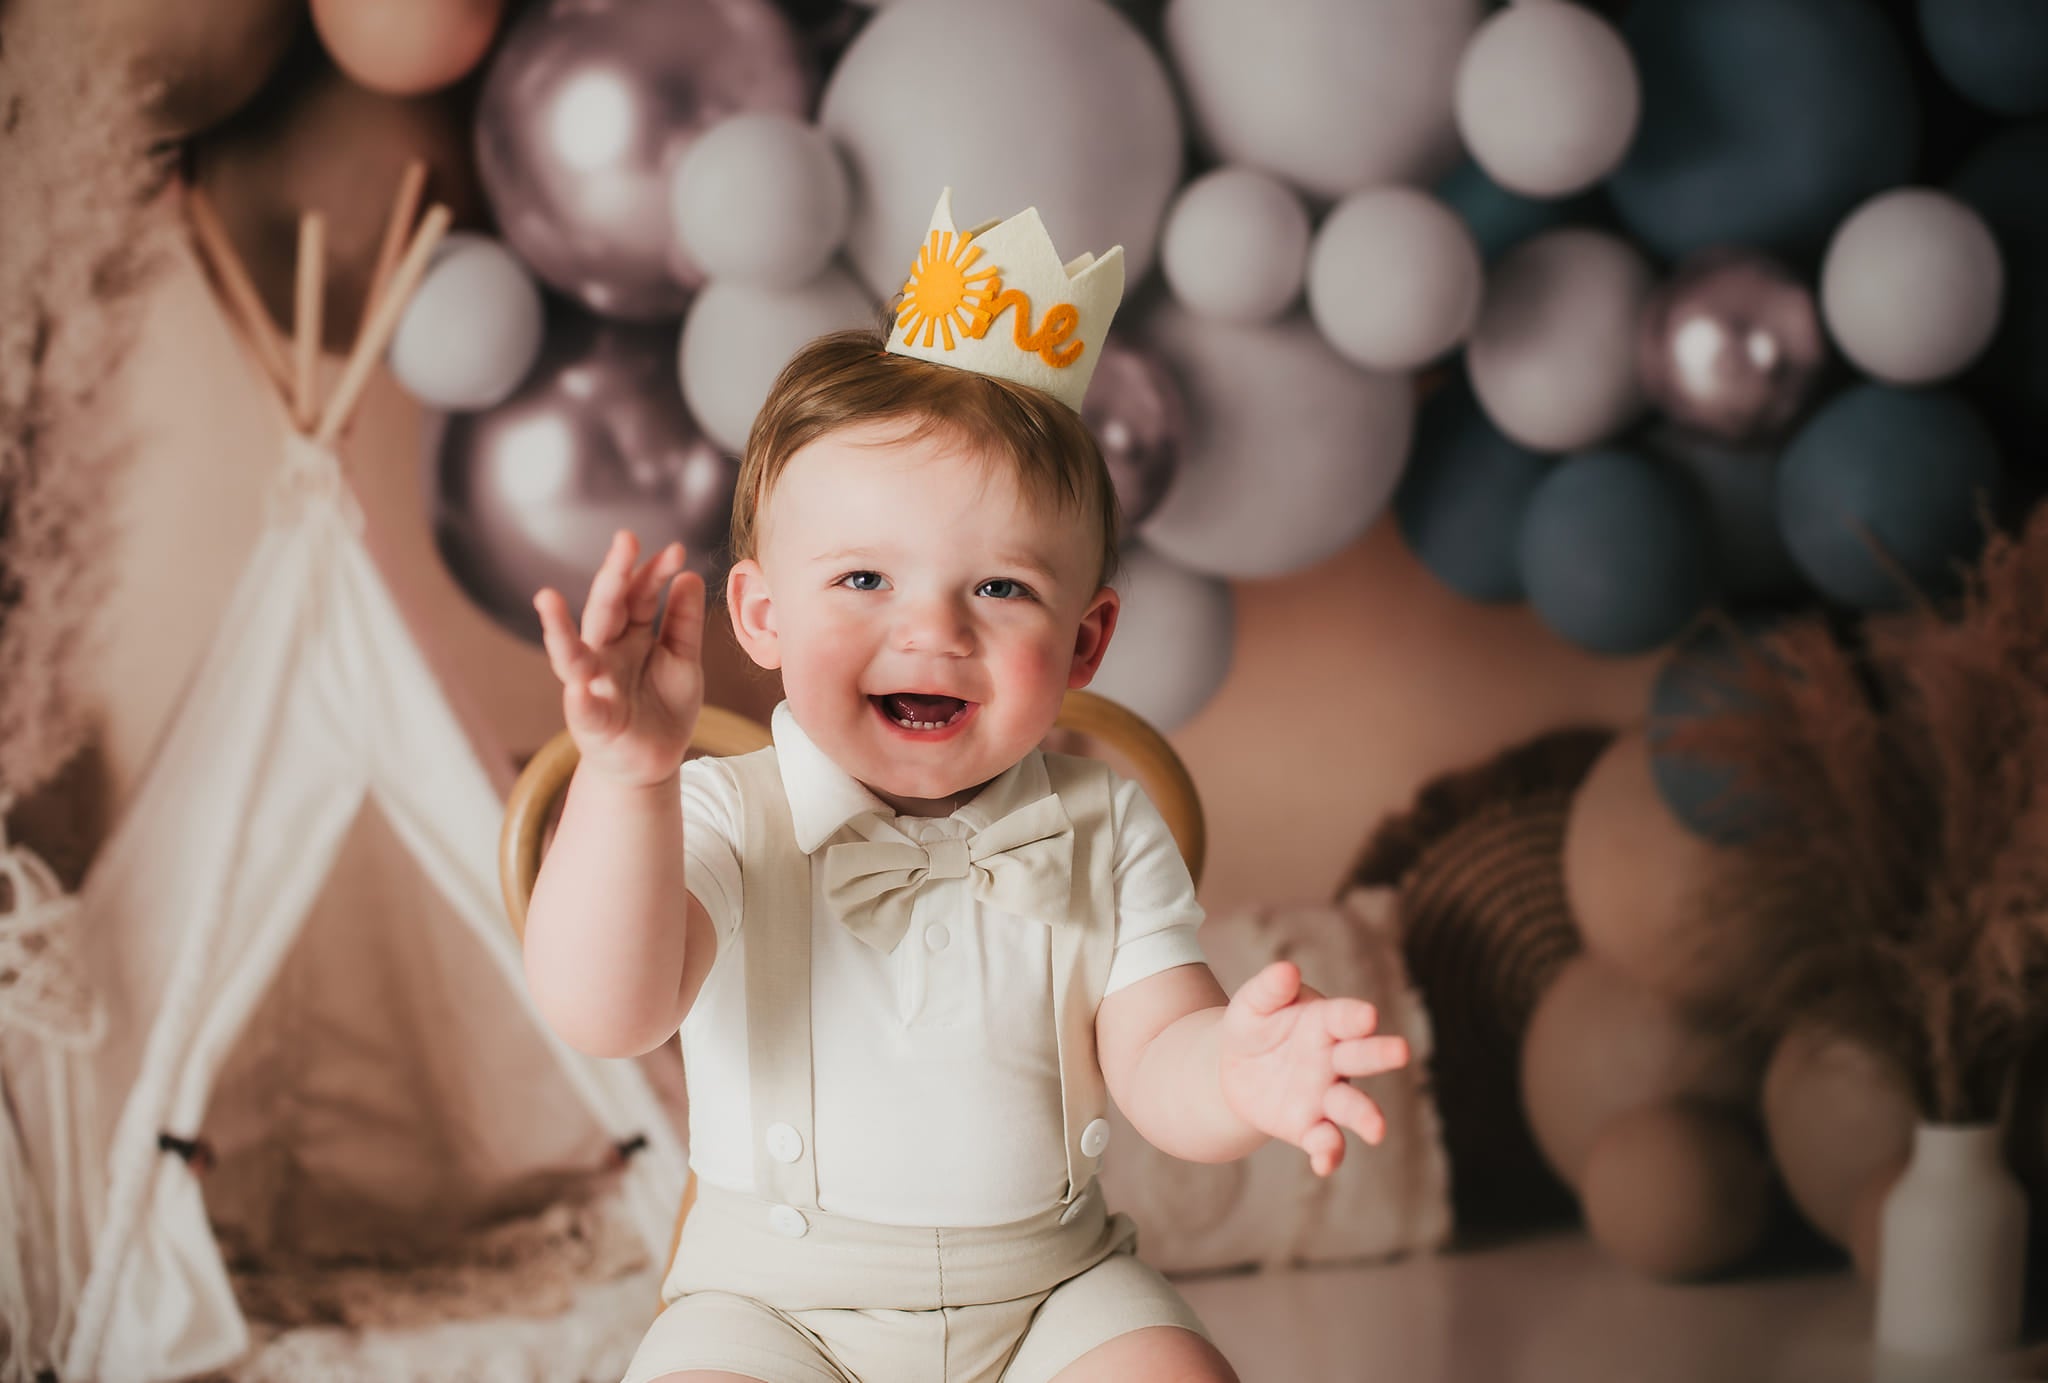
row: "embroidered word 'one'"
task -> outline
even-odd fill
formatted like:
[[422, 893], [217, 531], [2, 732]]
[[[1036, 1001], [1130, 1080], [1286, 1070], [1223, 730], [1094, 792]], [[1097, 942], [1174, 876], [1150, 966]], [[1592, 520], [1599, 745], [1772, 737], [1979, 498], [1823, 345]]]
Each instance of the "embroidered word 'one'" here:
[[930, 347], [941, 334], [947, 350], [956, 348], [956, 334], [981, 340], [1005, 312], [1013, 312], [1013, 338], [1018, 350], [1037, 354], [1046, 364], [1059, 369], [1071, 365], [1085, 350], [1085, 342], [1068, 341], [1079, 324], [1078, 308], [1067, 302], [1054, 304], [1034, 330], [1032, 305], [1024, 291], [1003, 286], [999, 268], [972, 269], [982, 250], [966, 237], [933, 230], [918, 255], [897, 316], [907, 341], [914, 341], [922, 328], [923, 346]]

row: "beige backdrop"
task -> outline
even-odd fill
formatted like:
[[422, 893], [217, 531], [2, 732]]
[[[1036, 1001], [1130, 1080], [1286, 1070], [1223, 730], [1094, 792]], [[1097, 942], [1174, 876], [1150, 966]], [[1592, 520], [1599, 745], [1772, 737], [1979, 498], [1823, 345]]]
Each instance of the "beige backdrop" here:
[[[1201, 896], [1213, 911], [1246, 901], [1326, 897], [1372, 825], [1429, 777], [1546, 728], [1572, 721], [1617, 724], [1639, 719], [1655, 659], [1601, 660], [1570, 650], [1523, 611], [1488, 610], [1460, 600], [1434, 581], [1405, 550], [1391, 521], [1382, 521], [1348, 550], [1309, 571], [1238, 585], [1239, 640], [1234, 670], [1216, 700], [1170, 738], [1186, 759], [1209, 810], [1211, 854]], [[119, 504], [124, 536], [109, 555], [119, 571], [92, 656], [115, 809], [125, 802], [206, 641], [261, 522], [263, 486], [278, 457], [276, 408], [229, 333], [196, 266], [183, 262], [152, 291], [142, 342], [124, 382], [139, 453]], [[452, 680], [452, 690], [513, 753], [530, 752], [559, 726], [558, 694], [542, 655], [473, 609], [439, 564], [428, 529], [420, 412], [387, 377], [379, 376], [344, 449], [389, 576]], [[719, 623], [706, 649], [712, 699], [762, 717], [773, 703], [773, 683], [749, 665]]]

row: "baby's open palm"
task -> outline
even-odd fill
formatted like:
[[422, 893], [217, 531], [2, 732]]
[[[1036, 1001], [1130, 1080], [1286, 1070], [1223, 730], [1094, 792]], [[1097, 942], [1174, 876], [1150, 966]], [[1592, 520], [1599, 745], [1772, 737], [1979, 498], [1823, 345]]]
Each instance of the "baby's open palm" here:
[[[638, 567], [638, 542], [629, 531], [620, 530], [595, 575], [579, 627], [571, 621], [566, 600], [551, 588], [534, 598], [551, 667], [563, 685], [564, 717], [584, 763], [623, 783], [656, 784], [677, 770], [683, 759], [704, 701], [701, 659], [705, 596], [703, 578], [684, 569], [687, 554], [681, 543], [672, 544]], [[665, 588], [670, 595], [658, 632], [655, 623]]]

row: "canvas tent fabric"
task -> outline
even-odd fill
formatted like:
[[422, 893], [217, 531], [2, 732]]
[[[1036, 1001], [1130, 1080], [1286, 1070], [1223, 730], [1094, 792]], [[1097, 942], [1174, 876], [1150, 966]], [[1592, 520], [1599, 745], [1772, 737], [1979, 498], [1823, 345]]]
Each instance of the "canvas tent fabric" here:
[[[658, 1264], [687, 1175], [681, 1142], [638, 1064], [587, 1058], [565, 1047], [533, 1013], [494, 873], [502, 800], [364, 546], [361, 520], [331, 452], [290, 433], [270, 519], [155, 760], [78, 893], [86, 976], [108, 1015], [104, 1040], [57, 1063], [50, 1105], [100, 1111], [110, 1122], [76, 1118], [75, 1172], [54, 1211], [56, 1234], [85, 1248], [78, 1280], [58, 1284], [72, 1322], [59, 1371], [66, 1383], [143, 1383], [220, 1369], [249, 1347], [223, 1252], [351, 1253], [448, 1234], [568, 1191], [612, 1193]], [[386, 883], [401, 864], [431, 884], [409, 899]], [[216, 1162], [204, 1175], [177, 1151], [203, 1138]]]

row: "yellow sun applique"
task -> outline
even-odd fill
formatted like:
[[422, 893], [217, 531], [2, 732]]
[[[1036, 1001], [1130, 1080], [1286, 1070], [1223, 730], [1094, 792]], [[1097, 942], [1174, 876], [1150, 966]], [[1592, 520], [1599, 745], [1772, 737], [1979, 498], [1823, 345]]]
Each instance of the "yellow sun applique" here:
[[955, 329], [966, 336], [980, 336], [987, 328], [992, 300], [1001, 289], [1000, 272], [995, 267], [969, 272], [982, 251], [965, 236], [951, 232], [931, 231], [927, 244], [920, 249], [910, 277], [905, 283], [897, 320], [907, 345], [915, 342], [921, 328], [923, 347], [933, 346], [936, 335], [943, 333], [945, 350], [956, 346]]

